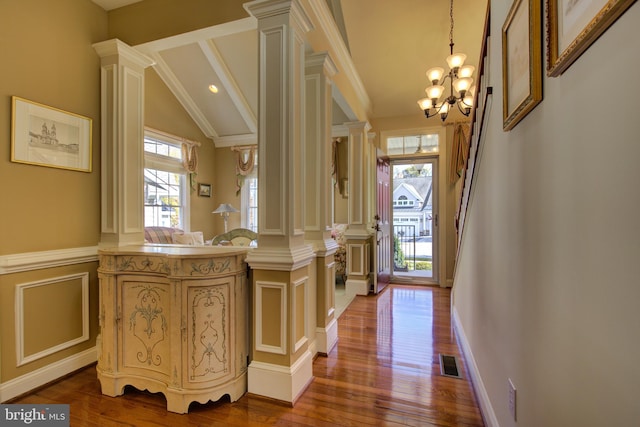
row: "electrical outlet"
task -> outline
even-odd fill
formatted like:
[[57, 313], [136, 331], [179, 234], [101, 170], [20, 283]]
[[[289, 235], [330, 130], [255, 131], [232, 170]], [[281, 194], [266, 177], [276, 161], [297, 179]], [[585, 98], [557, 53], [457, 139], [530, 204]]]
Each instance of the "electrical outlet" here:
[[508, 403], [509, 411], [512, 416], [514, 421], [516, 421], [516, 389], [511, 379], [508, 379]]

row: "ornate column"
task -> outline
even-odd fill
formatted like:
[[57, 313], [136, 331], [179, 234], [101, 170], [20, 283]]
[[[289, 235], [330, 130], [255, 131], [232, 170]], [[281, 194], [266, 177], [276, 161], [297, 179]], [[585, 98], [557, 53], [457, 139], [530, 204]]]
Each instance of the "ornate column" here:
[[319, 53], [308, 56], [306, 62], [305, 119], [305, 132], [306, 136], [305, 151], [305, 236], [308, 242], [314, 245], [316, 256], [316, 302], [312, 301], [311, 312], [316, 314], [310, 322], [315, 339], [315, 352], [327, 355], [337, 342], [337, 322], [334, 316], [335, 310], [335, 268], [334, 255], [339, 245], [331, 238], [332, 214], [331, 150], [332, 86], [331, 79], [336, 72], [336, 67], [328, 53]]
[[144, 132], [144, 69], [154, 64], [152, 60], [119, 40], [113, 39], [92, 45], [101, 58], [101, 238], [100, 247], [114, 247], [144, 243], [143, 180], [144, 156], [143, 144]]
[[370, 159], [371, 155], [368, 133], [370, 126], [368, 122], [350, 122], [345, 124], [349, 130], [348, 151], [348, 184], [349, 188], [348, 213], [348, 225], [344, 235], [347, 241], [347, 279], [345, 284], [346, 292], [350, 294], [367, 295], [370, 289], [370, 238], [372, 234], [368, 223], [372, 220], [370, 201], [371, 195], [369, 188]]
[[315, 298], [309, 291], [310, 265], [314, 258], [312, 248], [304, 242], [304, 115], [305, 56], [304, 35], [312, 26], [297, 0], [260, 0], [245, 4], [246, 10], [258, 20], [259, 51], [259, 81], [258, 134], [259, 180], [258, 201], [260, 206], [258, 247], [249, 254], [247, 261], [253, 270], [253, 339], [252, 360], [248, 369], [248, 392], [293, 403], [312, 379], [312, 355], [310, 351], [306, 313], [310, 298]]

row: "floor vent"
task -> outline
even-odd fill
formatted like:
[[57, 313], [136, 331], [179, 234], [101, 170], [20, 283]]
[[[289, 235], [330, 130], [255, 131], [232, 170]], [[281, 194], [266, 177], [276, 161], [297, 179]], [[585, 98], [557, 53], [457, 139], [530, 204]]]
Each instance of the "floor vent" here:
[[441, 375], [449, 377], [458, 378], [462, 378], [461, 374], [458, 368], [458, 362], [456, 357], [451, 355], [447, 355], [439, 354], [440, 362]]

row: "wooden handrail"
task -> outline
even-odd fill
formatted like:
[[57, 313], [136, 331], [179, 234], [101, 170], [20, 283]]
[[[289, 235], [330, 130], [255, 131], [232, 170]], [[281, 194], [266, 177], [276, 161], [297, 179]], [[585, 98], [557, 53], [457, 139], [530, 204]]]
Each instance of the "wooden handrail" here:
[[492, 87], [488, 85], [488, 44], [490, 33], [490, 2], [488, 2], [485, 18], [485, 23], [481, 49], [477, 88], [474, 101], [474, 107], [472, 112], [468, 140], [469, 138], [466, 169], [465, 167], [462, 177], [463, 181], [462, 190], [459, 198], [455, 221], [457, 237], [456, 261], [459, 254], [464, 228], [466, 215], [471, 194], [473, 187], [473, 183], [476, 172], [476, 165], [481, 146], [487, 109], [492, 97]]

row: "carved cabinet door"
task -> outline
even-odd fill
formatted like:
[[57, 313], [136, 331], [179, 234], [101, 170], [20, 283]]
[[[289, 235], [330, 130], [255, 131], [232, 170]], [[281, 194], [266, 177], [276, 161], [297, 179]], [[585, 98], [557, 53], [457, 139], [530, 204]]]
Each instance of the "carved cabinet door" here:
[[183, 314], [186, 324], [183, 328], [187, 337], [182, 337], [186, 350], [184, 366], [185, 388], [197, 388], [198, 384], [207, 385], [214, 381], [223, 382], [234, 377], [235, 373], [232, 355], [236, 353], [233, 347], [235, 340], [232, 336], [235, 326], [231, 323], [235, 316], [235, 307], [232, 293], [235, 277], [226, 277], [217, 279], [207, 280], [205, 285], [202, 281], [183, 281]]
[[148, 377], [164, 380], [169, 377], [171, 361], [170, 349], [171, 345], [170, 329], [171, 309], [171, 297], [169, 281], [165, 278], [135, 275], [123, 275], [118, 277], [118, 305], [116, 309], [118, 313], [119, 340], [118, 347], [121, 352], [121, 364], [118, 369], [123, 372], [134, 372], [142, 370]]

